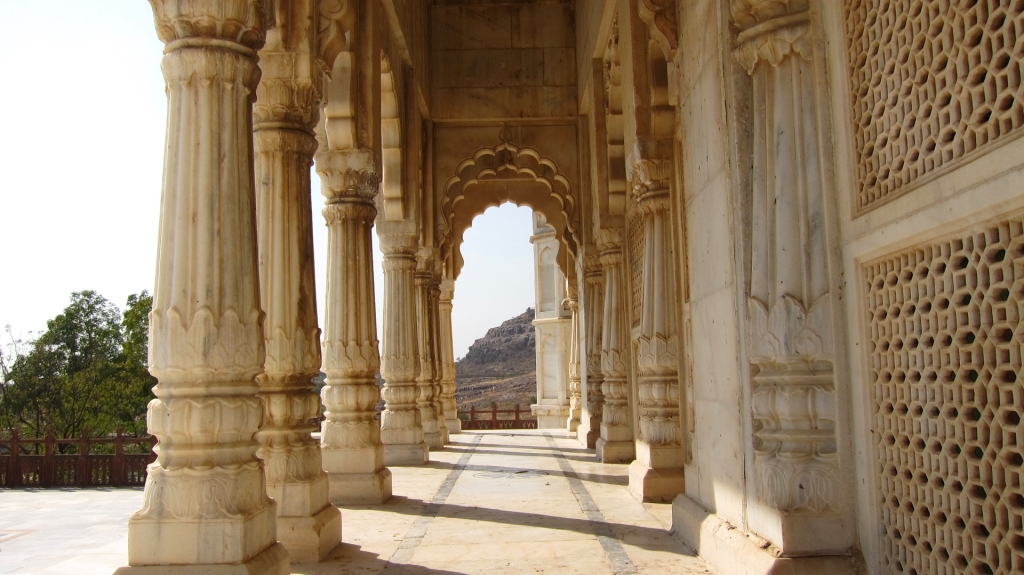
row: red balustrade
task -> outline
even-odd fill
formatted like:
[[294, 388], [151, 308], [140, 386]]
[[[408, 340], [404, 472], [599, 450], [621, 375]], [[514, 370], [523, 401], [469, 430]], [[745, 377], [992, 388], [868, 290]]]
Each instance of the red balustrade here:
[[[514, 409], [498, 409], [496, 405], [492, 405], [491, 409], [478, 411], [475, 406], [471, 406], [468, 412], [460, 409], [460, 415], [468, 414], [468, 419], [462, 419], [462, 429], [467, 430], [500, 429], [537, 429], [537, 421], [529, 409], [523, 409], [517, 404]], [[522, 415], [530, 416], [524, 418]]]
[[[0, 439], [0, 447], [7, 447], [5, 454], [0, 448], [0, 487], [38, 487], [141, 486], [145, 484], [147, 466], [157, 458], [152, 449], [156, 444], [156, 437], [128, 437], [119, 429], [114, 437], [91, 438], [86, 431], [78, 438], [56, 439], [52, 429], [41, 439], [22, 439], [17, 430], [13, 430], [10, 439]], [[110, 445], [109, 453], [96, 453], [95, 446]], [[126, 453], [125, 446], [139, 446], [134, 450], [142, 453]]]

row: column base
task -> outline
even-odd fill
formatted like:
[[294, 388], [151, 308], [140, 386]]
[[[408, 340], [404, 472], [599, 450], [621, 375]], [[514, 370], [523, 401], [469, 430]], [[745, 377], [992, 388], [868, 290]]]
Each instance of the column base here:
[[[289, 575], [291, 571], [288, 552], [282, 543], [276, 543], [245, 563], [236, 564], [162, 565], [132, 566], [123, 567], [116, 570], [113, 575]], [[174, 544], [169, 541], [164, 544]]]
[[445, 423], [448, 430], [449, 434], [460, 434], [462, 431], [462, 424], [460, 419], [455, 418], [453, 419], [446, 419]]
[[449, 431], [445, 420], [440, 420], [438, 426], [439, 424], [439, 431], [441, 438], [442, 447], [450, 443]]
[[428, 444], [426, 442], [417, 444], [405, 444], [385, 445], [384, 450], [385, 464], [389, 466], [413, 466], [424, 465], [429, 461]]
[[334, 505], [375, 505], [383, 503], [392, 497], [392, 473], [385, 467], [375, 473], [328, 473], [329, 481], [329, 501]]
[[334, 505], [329, 505], [312, 517], [278, 517], [277, 522], [278, 541], [287, 548], [292, 563], [308, 563], [319, 562], [327, 559], [333, 549], [341, 544], [341, 513]]
[[838, 555], [795, 557], [778, 557], [779, 549], [775, 546], [755, 535], [747, 533], [707, 510], [684, 494], [676, 497], [672, 504], [672, 534], [685, 546], [693, 550], [717, 572], [733, 575], [817, 575], [824, 573], [831, 575], [860, 575], [866, 572], [862, 561], [852, 555]]
[[571, 432], [576, 432], [581, 422], [577, 419], [569, 418], [566, 424], [566, 429]]
[[[424, 442], [427, 446], [429, 450], [435, 450], [443, 448], [444, 444], [442, 436], [440, 432], [431, 432], [427, 433], [424, 433]], [[386, 458], [387, 456], [387, 449], [386, 451]]]
[[599, 429], [599, 424], [595, 425], [589, 425], [587, 419], [583, 419], [577, 429], [577, 438], [581, 445], [588, 449], [595, 449], [597, 440], [600, 436]]
[[677, 496], [685, 491], [685, 473], [683, 468], [653, 469], [638, 460], [634, 460], [629, 467], [629, 490], [632, 496], [642, 502], [670, 502]]
[[632, 441], [608, 441], [603, 438], [598, 438], [595, 444], [598, 458], [604, 463], [627, 463], [632, 462], [635, 458], [635, 443]]

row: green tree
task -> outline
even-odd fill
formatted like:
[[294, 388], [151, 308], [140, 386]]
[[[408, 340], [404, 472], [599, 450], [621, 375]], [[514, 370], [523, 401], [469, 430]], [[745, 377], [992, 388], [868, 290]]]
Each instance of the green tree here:
[[121, 368], [120, 380], [116, 394], [111, 396], [112, 401], [109, 411], [126, 431], [133, 434], [140, 434], [146, 431], [145, 415], [148, 402], [153, 398], [152, 388], [158, 381], [148, 372], [148, 348], [149, 314], [152, 308], [152, 297], [146, 290], [138, 294], [129, 296], [121, 324], [122, 344], [122, 351], [119, 364]]
[[4, 363], [3, 384], [0, 388], [0, 416], [20, 428], [23, 434], [39, 437], [50, 427], [60, 437], [75, 437], [85, 429], [94, 435], [110, 434], [120, 426], [131, 432], [143, 432], [145, 410], [155, 381], [148, 373], [146, 367], [148, 315], [152, 302], [147, 292], [130, 296], [122, 325], [120, 310], [93, 290], [72, 293], [70, 305], [58, 316], [47, 322], [47, 330], [27, 347], [27, 352], [11, 354]]

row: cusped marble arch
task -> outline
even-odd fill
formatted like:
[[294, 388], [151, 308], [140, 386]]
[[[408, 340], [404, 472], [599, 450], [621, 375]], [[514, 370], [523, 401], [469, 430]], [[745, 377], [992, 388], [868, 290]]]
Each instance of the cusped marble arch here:
[[558, 262], [564, 274], [569, 272], [569, 254], [575, 256], [579, 242], [579, 213], [569, 180], [560, 173], [555, 162], [544, 156], [536, 149], [516, 146], [506, 140], [492, 148], [482, 148], [459, 164], [455, 175], [446, 182], [440, 204], [441, 217], [438, 224], [437, 242], [442, 251], [442, 257], [449, 261], [452, 277], [456, 279], [464, 263], [460, 251], [465, 231], [471, 226], [474, 218], [490, 208], [509, 202], [519, 206], [526, 206], [544, 215], [549, 225], [553, 227], [563, 249], [559, 250]]

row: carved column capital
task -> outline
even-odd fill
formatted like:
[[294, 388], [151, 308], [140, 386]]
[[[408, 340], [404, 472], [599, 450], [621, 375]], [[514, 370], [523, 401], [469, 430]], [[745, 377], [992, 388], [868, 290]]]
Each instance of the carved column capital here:
[[613, 252], [617, 251], [621, 253], [623, 237], [623, 231], [618, 228], [606, 228], [599, 230], [597, 246], [600, 251], [601, 265], [607, 265], [604, 261], [606, 252]]
[[257, 98], [254, 108], [254, 129], [258, 130], [270, 127], [303, 130], [311, 133], [319, 118], [319, 104], [321, 97], [321, 90], [315, 78], [280, 78], [270, 77], [267, 72], [270, 63], [287, 55], [261, 53], [260, 67], [263, 71], [263, 76], [257, 90]]
[[372, 201], [378, 190], [381, 180], [379, 172], [373, 162], [373, 153], [369, 150], [334, 151], [321, 144], [315, 157], [317, 171], [321, 178], [322, 185], [321, 190], [328, 204], [359, 199]]
[[599, 251], [596, 244], [587, 244], [584, 251], [585, 255], [583, 259], [583, 269], [585, 278], [589, 275], [600, 272]]
[[416, 259], [417, 245], [417, 238], [415, 234], [401, 233], [379, 233], [378, 236], [381, 250], [385, 256], [404, 256], [410, 260], [411, 270], [415, 270], [417, 265]]
[[759, 61], [763, 60], [775, 67], [787, 56], [794, 53], [806, 58], [810, 57], [808, 0], [733, 0], [732, 11], [733, 21], [740, 30], [733, 55], [751, 75]]
[[196, 2], [192, 0], [149, 0], [154, 12], [157, 34], [160, 40], [166, 44], [165, 53], [187, 47], [219, 47], [228, 48], [251, 56], [265, 43], [265, 29], [273, 22], [273, 15], [270, 10], [270, 2], [266, 0], [221, 0], [217, 2]]
[[641, 216], [650, 213], [667, 211], [669, 207], [669, 191], [672, 184], [673, 161], [663, 156], [666, 146], [664, 142], [649, 140], [638, 140], [627, 159], [627, 164], [630, 168], [629, 179], [637, 206], [641, 211]]

